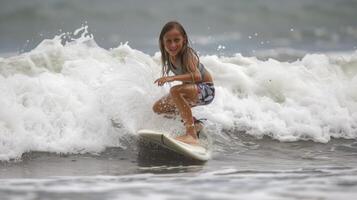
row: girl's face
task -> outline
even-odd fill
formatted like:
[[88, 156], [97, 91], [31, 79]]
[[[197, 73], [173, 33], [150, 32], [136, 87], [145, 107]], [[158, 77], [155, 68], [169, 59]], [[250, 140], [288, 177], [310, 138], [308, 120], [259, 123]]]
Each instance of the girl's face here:
[[180, 32], [180, 31], [175, 28], [174, 28], [164, 34], [163, 40], [165, 49], [171, 57], [172, 56], [177, 56], [178, 54], [181, 50], [185, 42], [184, 38]]

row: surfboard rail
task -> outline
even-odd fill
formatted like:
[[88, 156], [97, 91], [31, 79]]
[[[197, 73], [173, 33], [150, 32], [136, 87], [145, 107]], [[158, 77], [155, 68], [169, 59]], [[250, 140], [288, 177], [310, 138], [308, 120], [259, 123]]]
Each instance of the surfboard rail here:
[[210, 159], [211, 158], [211, 154], [209, 150], [204, 147], [200, 145], [193, 145], [182, 142], [175, 139], [169, 136], [169, 134], [162, 132], [153, 130], [143, 129], [138, 131], [139, 136], [148, 141], [153, 142], [159, 145], [169, 149], [177, 153], [189, 158], [201, 161], [206, 161]]

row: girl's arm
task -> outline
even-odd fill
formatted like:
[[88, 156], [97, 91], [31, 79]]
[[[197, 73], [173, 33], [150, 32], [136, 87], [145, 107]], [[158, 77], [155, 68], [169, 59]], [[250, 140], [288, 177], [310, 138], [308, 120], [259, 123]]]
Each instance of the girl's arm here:
[[[197, 69], [197, 72], [193, 73], [193, 72], [180, 75], [172, 76], [165, 76], [160, 78], [154, 81], [156, 82], [153, 83], [157, 83], [160, 86], [167, 82], [178, 81], [188, 82], [193, 80], [194, 78], [194, 82], [199, 82], [201, 80], [201, 76], [199, 71]], [[198, 71], [198, 75], [197, 77], [197, 73]]]
[[175, 81], [179, 81], [188, 82], [192, 81], [194, 83], [202, 81], [201, 78], [202, 80], [201, 74], [197, 67], [199, 65], [198, 60], [198, 58], [191, 52], [188, 59], [189, 60], [187, 68], [188, 68], [188, 73], [180, 75], [171, 76], [167, 77], [169, 78], [168, 82]]
[[154, 83], [158, 83], [159, 87], [160, 86], [167, 82], [178, 81], [186, 82], [190, 82], [190, 81], [194, 83], [202, 81], [201, 78], [202, 80], [201, 74], [197, 67], [199, 63], [198, 62], [198, 58], [192, 53], [190, 53], [189, 56], [188, 61], [189, 59], [188, 66], [187, 65], [188, 69], [189, 72], [185, 74], [172, 76], [168, 76], [162, 77], [156, 80]]

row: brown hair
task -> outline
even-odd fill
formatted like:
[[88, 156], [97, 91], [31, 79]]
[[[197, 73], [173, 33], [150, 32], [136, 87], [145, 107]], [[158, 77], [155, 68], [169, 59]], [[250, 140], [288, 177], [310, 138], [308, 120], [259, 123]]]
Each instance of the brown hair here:
[[169, 72], [168, 63], [169, 65], [169, 55], [167, 51], [165, 50], [163, 38], [165, 34], [173, 29], [177, 29], [180, 32], [184, 39], [184, 43], [182, 48], [179, 54], [181, 62], [185, 68], [183, 68], [187, 71], [190, 71], [189, 66], [188, 68], [190, 58], [191, 60], [194, 54], [198, 60], [199, 58], [197, 54], [190, 46], [188, 37], [186, 32], [182, 25], [179, 22], [175, 21], [170, 21], [164, 25], [160, 33], [159, 40], [159, 45], [161, 53], [162, 69], [162, 74], [163, 76], [167, 76]]

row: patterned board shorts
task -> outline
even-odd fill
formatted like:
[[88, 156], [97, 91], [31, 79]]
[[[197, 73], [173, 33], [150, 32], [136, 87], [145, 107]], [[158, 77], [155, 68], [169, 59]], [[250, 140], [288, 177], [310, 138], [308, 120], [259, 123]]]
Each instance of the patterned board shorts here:
[[197, 105], [206, 105], [212, 102], [215, 96], [215, 89], [213, 83], [199, 83], [197, 84], [198, 90], [198, 100], [199, 98]]

